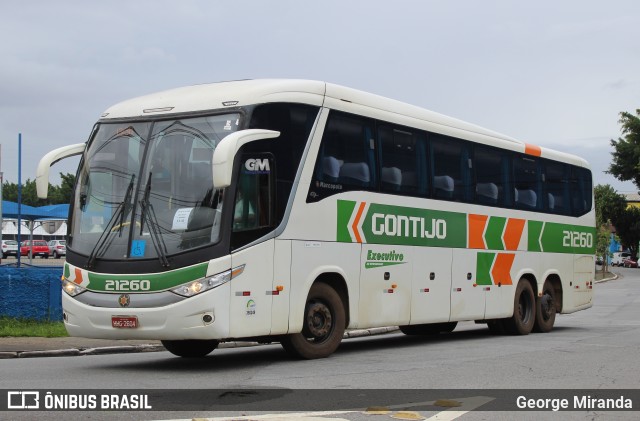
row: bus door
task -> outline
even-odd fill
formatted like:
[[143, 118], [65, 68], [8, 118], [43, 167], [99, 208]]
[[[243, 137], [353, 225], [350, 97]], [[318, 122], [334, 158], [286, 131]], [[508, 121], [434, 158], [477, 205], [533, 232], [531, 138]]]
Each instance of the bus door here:
[[275, 240], [269, 239], [247, 247], [273, 230], [274, 226], [275, 186], [275, 161], [272, 154], [242, 154], [240, 164], [240, 171], [233, 200], [233, 215], [231, 239], [232, 255], [232, 267], [236, 273], [231, 281], [230, 330], [230, 337], [238, 337], [269, 334], [271, 330], [272, 310]]
[[404, 325], [409, 324], [411, 303], [411, 289], [413, 261], [412, 247], [392, 245], [363, 244], [361, 256], [360, 301], [360, 327], [398, 325]]

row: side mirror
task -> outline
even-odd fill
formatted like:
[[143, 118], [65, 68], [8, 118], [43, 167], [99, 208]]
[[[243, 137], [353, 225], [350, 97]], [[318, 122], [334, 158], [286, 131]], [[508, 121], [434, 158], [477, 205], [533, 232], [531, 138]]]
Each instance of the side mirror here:
[[233, 173], [233, 164], [234, 158], [241, 147], [245, 144], [253, 141], [278, 137], [281, 132], [261, 129], [249, 129], [235, 132], [222, 139], [217, 145], [213, 155], [212, 166], [214, 188], [219, 189], [230, 186]]
[[86, 144], [84, 143], [71, 145], [56, 149], [46, 154], [40, 161], [37, 167], [36, 174], [36, 184], [37, 194], [39, 198], [46, 199], [48, 194], [49, 176], [50, 167], [55, 163], [63, 159], [73, 156], [81, 154], [85, 151]]

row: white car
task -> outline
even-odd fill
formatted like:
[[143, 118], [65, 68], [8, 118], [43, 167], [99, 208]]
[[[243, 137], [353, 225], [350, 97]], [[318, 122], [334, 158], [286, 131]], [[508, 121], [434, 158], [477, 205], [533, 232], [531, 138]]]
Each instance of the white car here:
[[624, 260], [629, 258], [631, 257], [631, 253], [627, 252], [614, 252], [613, 255], [611, 262], [611, 266], [622, 266]]
[[2, 258], [5, 258], [10, 255], [15, 256], [17, 256], [18, 252], [18, 245], [17, 241], [13, 240], [2, 240], [2, 246], [1, 244], [2, 252]]
[[52, 240], [48, 242], [49, 252], [49, 254], [53, 256], [54, 258], [58, 258], [61, 256], [66, 256], [66, 241], [64, 240]]

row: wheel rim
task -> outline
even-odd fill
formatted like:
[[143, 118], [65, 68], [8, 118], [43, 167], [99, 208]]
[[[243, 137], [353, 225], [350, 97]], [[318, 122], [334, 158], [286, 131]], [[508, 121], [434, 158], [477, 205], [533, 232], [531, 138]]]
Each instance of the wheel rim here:
[[307, 309], [305, 328], [303, 333], [308, 340], [315, 342], [322, 342], [330, 335], [333, 329], [333, 317], [330, 308], [325, 304], [321, 302], [310, 302]]
[[545, 291], [544, 295], [541, 298], [541, 313], [542, 317], [546, 322], [550, 319], [555, 311], [555, 307], [553, 297], [549, 291]]

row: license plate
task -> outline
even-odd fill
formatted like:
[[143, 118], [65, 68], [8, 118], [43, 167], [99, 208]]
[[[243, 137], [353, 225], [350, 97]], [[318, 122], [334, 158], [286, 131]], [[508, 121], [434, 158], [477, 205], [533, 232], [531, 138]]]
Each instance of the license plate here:
[[112, 328], [138, 328], [138, 321], [137, 317], [133, 316], [112, 316]]

